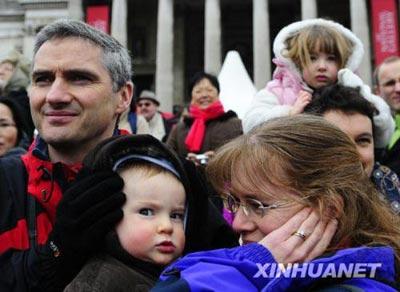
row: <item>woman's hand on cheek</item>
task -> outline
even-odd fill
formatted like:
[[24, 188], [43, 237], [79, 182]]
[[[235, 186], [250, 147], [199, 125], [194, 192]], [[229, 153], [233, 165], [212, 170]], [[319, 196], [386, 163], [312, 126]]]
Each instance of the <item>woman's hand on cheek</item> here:
[[[266, 236], [259, 242], [261, 244], [269, 250], [277, 262], [285, 264], [290, 263], [299, 263], [309, 261], [323, 254], [329, 245], [331, 240], [337, 229], [337, 220], [330, 220], [329, 222], [321, 221], [317, 213], [309, 208], [304, 208], [297, 213], [283, 225]], [[293, 234], [297, 231], [297, 235]]]

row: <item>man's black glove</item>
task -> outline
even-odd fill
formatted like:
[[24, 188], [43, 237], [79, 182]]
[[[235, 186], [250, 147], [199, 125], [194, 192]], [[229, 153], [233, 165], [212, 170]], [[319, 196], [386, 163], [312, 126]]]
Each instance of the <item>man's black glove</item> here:
[[62, 256], [89, 256], [95, 252], [100, 248], [106, 234], [115, 227], [116, 223], [122, 219], [123, 215], [122, 206], [125, 201], [125, 196], [122, 192], [123, 184], [123, 180], [115, 172], [107, 171], [92, 174], [81, 180], [74, 183], [64, 194], [57, 208], [56, 215], [55, 225], [49, 239], [49, 245], [55, 257]]
[[87, 259], [102, 248], [105, 236], [123, 217], [122, 205], [125, 201], [125, 196], [122, 192], [123, 181], [115, 172], [107, 171], [82, 175], [87, 170], [83, 170], [78, 175], [77, 179], [64, 194], [57, 208], [54, 228], [50, 234], [47, 244], [42, 248], [36, 250], [37, 257], [33, 257], [31, 261], [37, 261], [37, 279], [36, 288], [32, 291], [62, 291], [73, 279], [82, 268]]

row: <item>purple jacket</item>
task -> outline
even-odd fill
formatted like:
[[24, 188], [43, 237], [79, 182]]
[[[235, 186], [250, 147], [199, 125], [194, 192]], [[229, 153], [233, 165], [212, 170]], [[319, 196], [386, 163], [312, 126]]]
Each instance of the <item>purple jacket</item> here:
[[395, 287], [395, 259], [393, 250], [389, 247], [363, 247], [344, 249], [332, 254], [318, 258], [309, 263], [300, 265], [293, 265], [291, 269], [278, 273], [278, 265], [270, 252], [261, 245], [255, 243], [244, 246], [230, 249], [221, 249], [190, 254], [174, 263], [164, 271], [157, 285], [152, 291], [172, 291], [177, 289], [183, 291], [300, 291], [312, 289], [312, 291], [324, 288], [336, 289], [353, 287], [356, 291], [397, 291]]

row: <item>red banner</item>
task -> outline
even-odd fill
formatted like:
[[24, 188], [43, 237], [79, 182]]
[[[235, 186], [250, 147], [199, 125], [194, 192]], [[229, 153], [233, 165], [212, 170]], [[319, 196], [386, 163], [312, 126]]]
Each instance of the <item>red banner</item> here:
[[86, 10], [86, 23], [87, 23], [100, 30], [106, 33], [109, 33], [109, 27], [110, 29], [109, 20], [109, 6], [105, 5], [98, 5], [96, 6], [88, 6]]
[[371, 0], [372, 23], [373, 37], [373, 42], [375, 57], [375, 65], [379, 65], [385, 58], [395, 55], [399, 55], [399, 47], [398, 24], [396, 1], [394, 0]]

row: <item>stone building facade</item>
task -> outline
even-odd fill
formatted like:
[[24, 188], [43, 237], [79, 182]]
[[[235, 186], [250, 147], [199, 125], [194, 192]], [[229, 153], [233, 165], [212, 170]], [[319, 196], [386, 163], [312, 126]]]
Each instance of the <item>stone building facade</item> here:
[[370, 13], [369, 0], [187, 0], [0, 0], [0, 56], [14, 47], [19, 50], [27, 57], [31, 57], [34, 38], [38, 30], [46, 24], [56, 19], [67, 17], [85, 20], [86, 12], [89, 6], [104, 5], [109, 7], [110, 33], [128, 47], [132, 54], [134, 67], [134, 80], [138, 93], [145, 88], [155, 90], [162, 101], [162, 109], [170, 111], [173, 104], [186, 102], [190, 98], [186, 90], [189, 78], [195, 71], [204, 70], [218, 75], [225, 55], [229, 50], [237, 50], [257, 88], [262, 88], [271, 77], [272, 70], [271, 53], [272, 41], [279, 30], [285, 25], [302, 19], [318, 17], [327, 17], [336, 21], [353, 30], [362, 40], [366, 48], [366, 52], [360, 74], [367, 83], [371, 82], [372, 61], [371, 52]]

